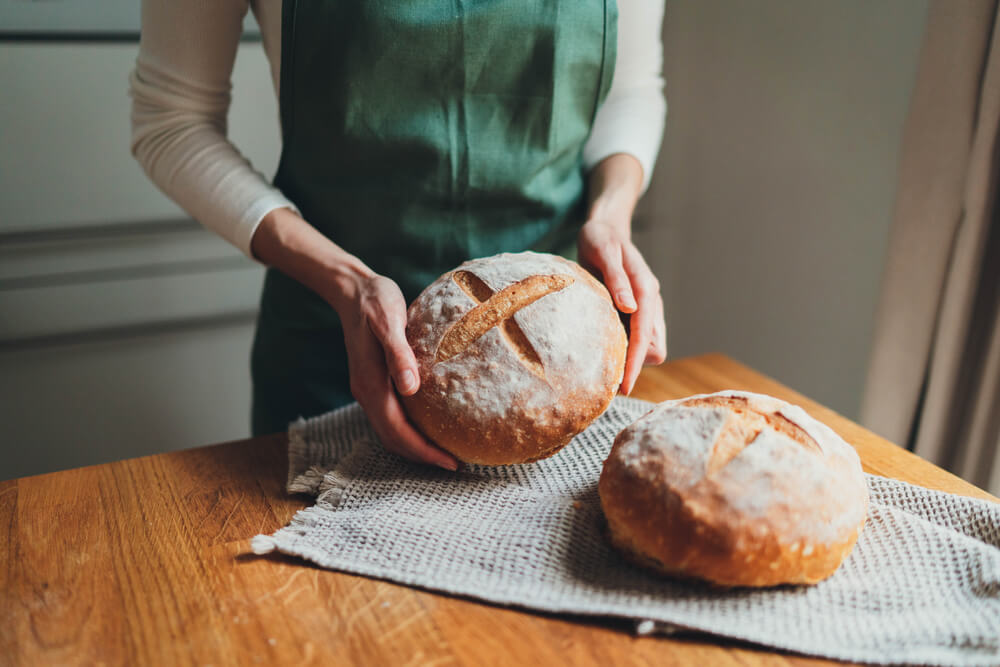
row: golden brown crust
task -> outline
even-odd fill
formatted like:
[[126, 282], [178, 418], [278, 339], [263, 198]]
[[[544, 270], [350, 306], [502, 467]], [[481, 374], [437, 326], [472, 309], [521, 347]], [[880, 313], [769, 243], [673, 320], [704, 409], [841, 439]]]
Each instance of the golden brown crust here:
[[415, 395], [402, 398], [407, 414], [427, 437], [463, 461], [491, 465], [533, 461], [554, 454], [607, 408], [621, 380], [627, 343], [621, 322], [605, 288], [577, 265], [557, 256], [526, 253], [473, 260], [438, 279], [411, 305], [408, 315], [407, 335], [420, 367], [421, 388]]
[[721, 587], [816, 583], [832, 574], [852, 549], [864, 524], [868, 495], [857, 456], [848, 445], [802, 412], [771, 398], [732, 394], [704, 396], [663, 404], [618, 435], [600, 477], [599, 491], [612, 542], [632, 560], [672, 577], [703, 579]]

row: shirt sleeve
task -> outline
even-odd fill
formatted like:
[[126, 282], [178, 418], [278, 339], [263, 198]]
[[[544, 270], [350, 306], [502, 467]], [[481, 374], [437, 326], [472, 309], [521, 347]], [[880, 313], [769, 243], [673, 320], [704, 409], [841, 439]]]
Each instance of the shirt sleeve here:
[[263, 216], [275, 208], [295, 206], [270, 184], [227, 139], [227, 115], [231, 98], [230, 79], [245, 16], [248, 10], [248, 0], [143, 0], [140, 51], [129, 82], [132, 105], [131, 151], [152, 181], [191, 216], [251, 256], [250, 241]]
[[618, 0], [619, 10], [616, 63], [609, 93], [596, 115], [589, 139], [585, 145], [583, 155], [584, 165], [588, 170], [605, 158], [616, 153], [626, 153], [635, 157], [643, 167], [643, 192], [648, 187], [652, 174], [664, 128], [667, 105], [663, 92], [661, 27], [663, 18], [664, 0]]

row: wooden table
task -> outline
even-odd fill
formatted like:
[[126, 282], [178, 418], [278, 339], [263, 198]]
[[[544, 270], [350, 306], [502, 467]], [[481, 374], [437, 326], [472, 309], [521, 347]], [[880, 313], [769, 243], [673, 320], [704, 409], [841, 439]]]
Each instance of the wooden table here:
[[[248, 538], [283, 527], [309, 500], [285, 495], [286, 453], [284, 436], [277, 435], [0, 482], [0, 528], [6, 536], [0, 549], [0, 663], [27, 664], [365, 664], [569, 664], [774, 665], [827, 663], [718, 641], [634, 638], [622, 622], [558, 617], [511, 610], [320, 569], [288, 557], [251, 555]], [[711, 355], [676, 361], [644, 371], [633, 395], [656, 401], [730, 387], [765, 392], [797, 403], [856, 445], [867, 470], [925, 486], [981, 498], [997, 499], [777, 383], [723, 356]]]

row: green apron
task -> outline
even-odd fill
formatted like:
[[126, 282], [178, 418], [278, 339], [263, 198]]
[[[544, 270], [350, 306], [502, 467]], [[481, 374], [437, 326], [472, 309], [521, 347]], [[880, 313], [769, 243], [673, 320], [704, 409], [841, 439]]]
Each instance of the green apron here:
[[[571, 254], [585, 213], [582, 151], [598, 107], [608, 92], [614, 68], [617, 12], [614, 0], [283, 0], [280, 97], [283, 149], [275, 183], [321, 233], [399, 285], [409, 304], [429, 282], [469, 258], [527, 250]], [[333, 309], [314, 293], [272, 268], [266, 275], [251, 362], [254, 385], [253, 433], [283, 431], [291, 420], [324, 412], [351, 401], [342, 329]]]

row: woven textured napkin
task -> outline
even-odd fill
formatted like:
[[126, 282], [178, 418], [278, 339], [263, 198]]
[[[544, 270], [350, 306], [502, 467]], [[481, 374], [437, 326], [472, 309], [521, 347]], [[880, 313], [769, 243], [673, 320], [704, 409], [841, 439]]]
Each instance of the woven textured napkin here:
[[929, 490], [876, 476], [867, 476], [871, 500], [868, 522], [852, 554], [832, 577], [815, 586], [722, 591], [656, 577], [624, 561], [607, 543], [597, 490], [601, 466], [617, 433], [647, 410], [651, 404], [617, 397], [607, 412], [557, 455], [533, 464], [493, 467], [469, 466], [458, 474], [412, 465], [382, 450], [357, 404], [291, 426], [288, 491], [317, 494], [317, 504], [298, 513], [290, 525], [271, 536], [258, 536], [251, 542], [257, 554], [278, 550], [330, 568], [497, 603], [544, 611], [635, 619], [637, 632], [696, 631], [823, 657], [877, 663], [1000, 665], [1000, 505]]

